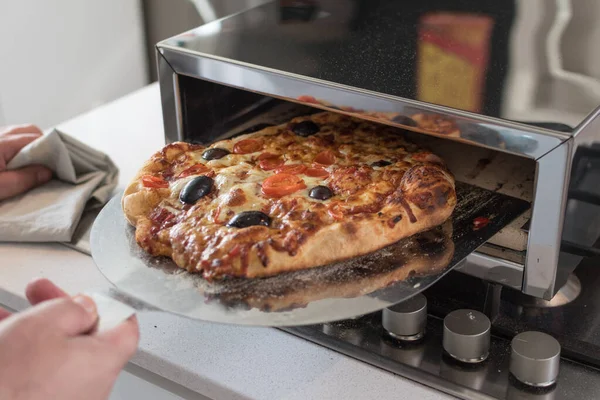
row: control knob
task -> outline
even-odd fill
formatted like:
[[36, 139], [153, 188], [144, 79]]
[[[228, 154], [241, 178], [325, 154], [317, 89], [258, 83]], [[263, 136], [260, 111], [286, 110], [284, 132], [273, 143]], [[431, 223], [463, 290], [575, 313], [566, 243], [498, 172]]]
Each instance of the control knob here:
[[511, 343], [511, 354], [509, 370], [517, 380], [527, 385], [537, 387], [545, 387], [550, 386], [555, 383], [558, 375], [561, 349], [560, 345], [556, 339], [549, 335], [541, 332], [533, 331], [521, 333], [514, 337]]
[[490, 345], [490, 334], [491, 324], [489, 318], [484, 314], [476, 310], [464, 309], [452, 311], [444, 318], [443, 346], [444, 350], [453, 358], [459, 361], [467, 363], [478, 363], [483, 361], [488, 357]]
[[427, 299], [423, 294], [418, 294], [405, 301], [390, 307], [383, 310], [382, 317], [382, 323], [383, 327], [391, 337], [399, 340], [408, 341], [415, 341], [421, 339], [424, 335], [425, 328], [427, 320]]

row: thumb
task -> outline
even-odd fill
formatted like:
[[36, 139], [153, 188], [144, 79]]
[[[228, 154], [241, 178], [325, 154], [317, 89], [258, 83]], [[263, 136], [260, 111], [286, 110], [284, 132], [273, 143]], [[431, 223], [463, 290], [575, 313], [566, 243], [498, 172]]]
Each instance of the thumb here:
[[0, 201], [17, 195], [25, 192], [37, 186], [47, 182], [52, 178], [52, 172], [46, 167], [39, 165], [32, 165], [20, 169], [0, 172]]

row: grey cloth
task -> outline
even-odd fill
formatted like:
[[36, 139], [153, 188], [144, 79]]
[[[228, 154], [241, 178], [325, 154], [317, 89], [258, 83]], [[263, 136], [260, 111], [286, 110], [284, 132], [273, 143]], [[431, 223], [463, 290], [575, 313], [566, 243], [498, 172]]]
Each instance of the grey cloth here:
[[118, 182], [118, 169], [108, 156], [57, 130], [55, 130], [24, 147], [9, 163], [7, 169], [16, 169], [33, 164], [42, 164], [54, 171], [54, 179], [46, 184], [17, 197], [0, 202], [0, 241], [21, 242], [71, 242], [83, 214], [99, 208], [109, 200]]

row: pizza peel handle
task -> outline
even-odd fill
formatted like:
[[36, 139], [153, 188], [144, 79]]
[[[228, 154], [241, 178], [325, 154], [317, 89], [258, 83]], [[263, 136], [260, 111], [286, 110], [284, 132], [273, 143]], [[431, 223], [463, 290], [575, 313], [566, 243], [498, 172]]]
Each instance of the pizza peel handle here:
[[136, 314], [142, 311], [158, 311], [157, 308], [133, 298], [112, 288], [105, 291], [95, 292], [90, 292], [84, 293], [94, 301], [97, 309], [98, 318], [98, 322], [95, 330], [100, 332], [114, 328]]
[[115, 299], [108, 293], [94, 292], [96, 293], [86, 293], [95, 303], [97, 308], [98, 320], [96, 331], [101, 332], [112, 329], [125, 321], [136, 313], [136, 309], [122, 302]]

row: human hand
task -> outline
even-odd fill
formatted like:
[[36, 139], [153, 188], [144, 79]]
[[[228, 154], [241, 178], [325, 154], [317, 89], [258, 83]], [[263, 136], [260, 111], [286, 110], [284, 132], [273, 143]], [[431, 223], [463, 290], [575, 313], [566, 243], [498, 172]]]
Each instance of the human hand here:
[[0, 399], [27, 400], [49, 399], [76, 400], [82, 399], [99, 400], [107, 399], [119, 373], [136, 350], [139, 337], [137, 321], [134, 317], [113, 329], [100, 333], [91, 333], [98, 319], [94, 302], [86, 296], [76, 296], [72, 298], [48, 280], [33, 281], [26, 289], [27, 298], [34, 307], [14, 315], [0, 308]]
[[23, 125], [4, 128], [0, 128], [0, 201], [20, 194], [49, 181], [52, 177], [52, 172], [46, 167], [39, 165], [33, 165], [15, 170], [7, 171], [6, 167], [10, 160], [25, 146], [43, 135], [42, 131], [36, 126], [32, 125]]

